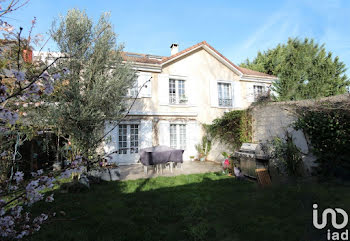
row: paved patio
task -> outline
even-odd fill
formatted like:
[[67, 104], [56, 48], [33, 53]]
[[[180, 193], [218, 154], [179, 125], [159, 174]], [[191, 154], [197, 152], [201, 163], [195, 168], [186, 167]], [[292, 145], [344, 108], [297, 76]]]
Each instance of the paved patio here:
[[142, 164], [136, 164], [132, 165], [120, 166], [120, 180], [131, 180], [143, 178], [148, 178], [160, 176], [175, 176], [185, 174], [207, 173], [210, 172], [218, 172], [222, 171], [222, 167], [219, 163], [211, 162], [205, 162], [193, 161], [191, 162], [184, 162], [182, 168], [173, 168], [173, 173], [167, 168], [163, 168], [163, 173], [157, 173], [154, 168], [149, 168], [147, 174], [144, 173], [144, 168]]

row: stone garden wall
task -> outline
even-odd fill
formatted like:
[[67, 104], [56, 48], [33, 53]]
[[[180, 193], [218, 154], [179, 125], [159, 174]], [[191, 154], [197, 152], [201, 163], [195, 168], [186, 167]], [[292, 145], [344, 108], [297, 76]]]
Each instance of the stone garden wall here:
[[349, 94], [341, 95], [314, 100], [295, 101], [285, 102], [272, 102], [255, 104], [255, 105], [251, 107], [252, 121], [252, 141], [255, 143], [259, 143], [273, 140], [276, 137], [284, 138], [287, 131], [292, 134], [293, 140], [296, 146], [300, 149], [303, 154], [304, 165], [308, 170], [314, 163], [314, 157], [310, 151], [311, 147], [302, 131], [298, 130], [294, 130], [292, 126], [297, 118], [296, 113], [296, 109], [299, 107], [316, 105], [321, 102], [338, 102], [349, 98]]

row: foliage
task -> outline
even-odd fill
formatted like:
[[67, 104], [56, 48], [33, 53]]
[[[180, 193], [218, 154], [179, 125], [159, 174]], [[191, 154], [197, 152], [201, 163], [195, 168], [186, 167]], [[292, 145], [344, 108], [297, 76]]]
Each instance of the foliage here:
[[[39, 170], [26, 176], [24, 172], [20, 170], [19, 162], [21, 155], [18, 150], [24, 141], [36, 136], [49, 124], [58, 123], [52, 119], [56, 116], [38, 114], [38, 109], [49, 109], [59, 105], [57, 94], [64, 88], [56, 90], [55, 95], [51, 95], [54, 90], [54, 86], [64, 86], [72, 82], [72, 76], [78, 77], [83, 79], [73, 79], [85, 83], [89, 76], [90, 84], [84, 88], [78, 85], [72, 86], [80, 91], [91, 95], [104, 94], [110, 94], [109, 90], [116, 76], [122, 77], [134, 75], [126, 71], [119, 71], [124, 68], [113, 65], [100, 59], [117, 60], [116, 53], [105, 50], [113, 45], [113, 33], [104, 29], [97, 35], [90, 35], [96, 38], [90, 40], [90, 44], [95, 48], [90, 48], [86, 45], [81, 47], [87, 47], [86, 53], [77, 51], [73, 54], [66, 52], [53, 60], [50, 64], [25, 62], [21, 54], [23, 49], [28, 49], [30, 41], [30, 34], [26, 42], [21, 36], [22, 28], [16, 33], [11, 32], [14, 28], [1, 20], [2, 26], [0, 30], [7, 31], [5, 42], [11, 44], [1, 54], [0, 101], [0, 160], [1, 164], [0, 195], [0, 236], [2, 240], [9, 240], [20, 239], [40, 230], [41, 224], [49, 218], [55, 216], [55, 213], [41, 213], [35, 216], [31, 213], [30, 206], [39, 201], [53, 202], [54, 198], [46, 193], [51, 190], [58, 179], [71, 177], [72, 173], [80, 173], [85, 170], [86, 161], [80, 156], [73, 157], [68, 165], [60, 172], [46, 172]], [[103, 75], [104, 67], [108, 63], [107, 68], [113, 67], [109, 73], [110, 81], [103, 85], [98, 85]], [[22, 1], [18, 0], [9, 2], [9, 7], [2, 12], [1, 16], [16, 9]], [[74, 67], [81, 66], [78, 61], [87, 61], [83, 63], [93, 67], [92, 69], [82, 68], [78, 70]], [[76, 45], [69, 45], [73, 47], [84, 43], [79, 41], [79, 36], [73, 40]], [[77, 103], [70, 101], [71, 96], [67, 94], [66, 105]], [[97, 98], [97, 104], [103, 105], [109, 102]], [[77, 58], [74, 54], [85, 54], [86, 59], [81, 57]], [[95, 86], [106, 89], [93, 92]], [[101, 18], [100, 25], [105, 26], [106, 22]], [[106, 55], [94, 55], [95, 51]], [[67, 67], [72, 67], [72, 74]], [[125, 93], [125, 86], [120, 93]], [[35, 23], [33, 19], [31, 32]], [[110, 108], [111, 114], [116, 113]], [[72, 32], [74, 26], [69, 26]], [[97, 26], [94, 31], [100, 31]], [[78, 26], [84, 22], [77, 22]], [[116, 60], [114, 64], [121, 63]], [[115, 58], [109, 58], [109, 54]], [[114, 95], [120, 95], [119, 91]], [[57, 61], [64, 59], [68, 61]], [[15, 39], [10, 39], [11, 35]], [[127, 66], [123, 67], [128, 70]]]
[[116, 39], [116, 35], [113, 31], [110, 23], [108, 14], [103, 14], [96, 25], [84, 12], [75, 9], [68, 11], [66, 16], [61, 18], [59, 23], [54, 22], [51, 33], [53, 39], [58, 45], [59, 52], [71, 58], [61, 59], [57, 64], [56, 68], [66, 70], [67, 74], [67, 81], [58, 84], [55, 93], [45, 100], [51, 103], [41, 108], [43, 119], [47, 121], [47, 125], [53, 127], [60, 135], [67, 136], [75, 149], [77, 153], [84, 153], [84, 155], [89, 156], [93, 153], [98, 143], [102, 141], [101, 137], [106, 121], [116, 120], [121, 117], [125, 109], [127, 103], [125, 98], [127, 89], [133, 85], [135, 75], [128, 65], [124, 64], [120, 53], [122, 49], [121, 45], [117, 46]]
[[[262, 190], [257, 188], [254, 182], [244, 181], [214, 173], [183, 175], [172, 177], [157, 177], [149, 179], [143, 179], [104, 183], [90, 187], [90, 192], [70, 193], [62, 193], [58, 189], [55, 194], [56, 201], [52, 204], [40, 203], [34, 206], [32, 210], [39, 214], [44, 211], [53, 210], [58, 214], [39, 232], [28, 239], [33, 241], [62, 240], [142, 240], [146, 241], [167, 240], [224, 240], [265, 241], [278, 240], [289, 241], [302, 240], [315, 241], [324, 240], [326, 234], [312, 227], [312, 216], [309, 211], [316, 199], [322, 209], [329, 207], [338, 207], [346, 210], [350, 202], [350, 187], [332, 184], [307, 183], [273, 186]], [[60, 214], [61, 209], [66, 211], [66, 216]]]
[[316, 169], [317, 173], [326, 176], [349, 177], [350, 165], [350, 112], [348, 106], [343, 103], [321, 103], [315, 107], [299, 108], [298, 113], [298, 120], [295, 125], [297, 129], [302, 129], [310, 141], [313, 148], [313, 153], [317, 156], [318, 160], [317, 161], [319, 165]]
[[303, 165], [301, 153], [297, 146], [294, 144], [293, 139], [290, 133], [286, 132], [285, 140], [277, 137], [272, 142], [272, 148], [273, 150], [271, 154], [271, 164], [274, 165], [281, 174], [287, 174], [290, 176], [303, 176]]
[[211, 149], [212, 143], [208, 136], [206, 135], [205, 134], [202, 138], [201, 143], [196, 145], [195, 146], [196, 149], [198, 153], [198, 157], [200, 158], [204, 158], [206, 159], [209, 154], [209, 153]]
[[326, 51], [325, 47], [314, 42], [314, 40], [306, 38], [303, 40], [296, 38], [289, 38], [286, 44], [280, 44], [275, 47], [264, 52], [259, 52], [254, 60], [250, 61], [248, 59], [240, 66], [277, 76], [278, 80], [273, 83], [272, 89], [277, 95], [278, 100], [282, 101], [289, 100], [296, 100], [330, 96], [339, 94], [346, 93], [346, 87], [350, 85], [348, 78], [345, 74], [346, 69], [344, 63], [340, 61], [338, 57], [333, 58], [332, 53]]
[[221, 117], [214, 120], [211, 125], [206, 125], [205, 127], [210, 136], [214, 139], [216, 139], [234, 148], [240, 147], [242, 143], [251, 141], [251, 116], [247, 110], [234, 110], [226, 113]]

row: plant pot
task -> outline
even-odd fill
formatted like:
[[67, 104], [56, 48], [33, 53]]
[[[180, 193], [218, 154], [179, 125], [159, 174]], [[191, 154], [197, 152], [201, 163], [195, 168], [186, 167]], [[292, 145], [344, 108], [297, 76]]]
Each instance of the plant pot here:
[[205, 157], [201, 157], [200, 160], [201, 162], [205, 161]]

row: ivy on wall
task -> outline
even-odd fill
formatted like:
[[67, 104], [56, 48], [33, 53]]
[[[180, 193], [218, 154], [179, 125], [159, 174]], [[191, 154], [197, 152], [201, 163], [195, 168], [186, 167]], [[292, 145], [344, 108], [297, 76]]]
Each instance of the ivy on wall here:
[[251, 116], [247, 110], [235, 110], [230, 112], [225, 113], [222, 117], [215, 119], [211, 125], [205, 125], [205, 128], [208, 134], [214, 139], [216, 139], [230, 146], [235, 149], [241, 146], [242, 143], [247, 142], [251, 142], [252, 134]]
[[298, 113], [298, 119], [295, 125], [295, 129], [302, 129], [310, 141], [313, 149], [313, 153], [316, 155], [319, 166], [316, 169], [317, 173], [326, 176], [333, 176], [350, 178], [350, 110], [347, 103], [324, 103], [314, 107], [307, 107], [299, 108]]

